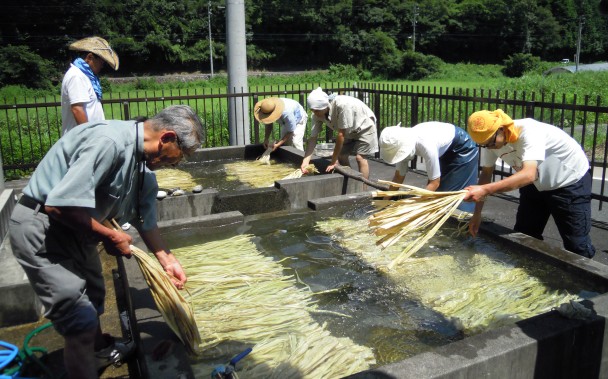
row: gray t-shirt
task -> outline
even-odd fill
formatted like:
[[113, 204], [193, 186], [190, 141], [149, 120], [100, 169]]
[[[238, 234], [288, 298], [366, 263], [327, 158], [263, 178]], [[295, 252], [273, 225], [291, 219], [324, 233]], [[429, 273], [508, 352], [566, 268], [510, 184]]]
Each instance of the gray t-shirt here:
[[[137, 205], [138, 162], [143, 159], [143, 124], [132, 121], [122, 121], [109, 120], [90, 122], [77, 126], [58, 140], [45, 156], [36, 169], [23, 193], [49, 206], [63, 207], [64, 206], [89, 208], [90, 215], [98, 221], [115, 218], [121, 222], [131, 221], [137, 212]], [[141, 177], [143, 188], [139, 198], [139, 209], [144, 222], [141, 228], [146, 231], [156, 227], [156, 195], [158, 187], [154, 173], [146, 169]]]

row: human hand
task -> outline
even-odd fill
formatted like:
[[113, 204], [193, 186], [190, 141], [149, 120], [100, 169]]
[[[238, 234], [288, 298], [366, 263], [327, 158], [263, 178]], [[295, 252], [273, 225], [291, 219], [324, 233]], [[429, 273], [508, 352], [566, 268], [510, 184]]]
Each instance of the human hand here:
[[484, 186], [474, 185], [463, 188], [468, 191], [463, 200], [470, 202], [481, 202], [485, 201], [487, 197], [490, 193]]
[[163, 265], [163, 268], [169, 275], [174, 285], [179, 289], [183, 289], [187, 279], [186, 275], [181, 265], [173, 255], [169, 254], [172, 259], [168, 259], [168, 262]]
[[110, 233], [109, 237], [103, 240], [104, 247], [106, 251], [109, 255], [116, 256], [124, 256], [130, 258], [132, 254], [130, 246], [132, 242], [132, 237], [128, 234], [116, 229], [112, 229], [112, 233]]
[[468, 228], [471, 235], [471, 236], [476, 237], [477, 234], [481, 223], [481, 214], [479, 214], [475, 213], [471, 218], [468, 223]]
[[337, 163], [333, 164], [330, 164], [328, 167], [327, 165], [326, 172], [332, 172], [337, 164]]

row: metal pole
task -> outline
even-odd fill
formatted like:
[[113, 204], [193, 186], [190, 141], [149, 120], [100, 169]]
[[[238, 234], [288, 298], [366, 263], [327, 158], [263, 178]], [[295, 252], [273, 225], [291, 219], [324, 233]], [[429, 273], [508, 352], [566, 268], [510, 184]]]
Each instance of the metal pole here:
[[582, 27], [584, 22], [584, 18], [580, 16], [579, 21], [578, 36], [577, 40], [576, 59], [576, 67], [575, 71], [578, 72], [579, 63], [580, 57], [581, 41], [582, 33]]
[[5, 187], [4, 178], [2, 155], [1, 150], [0, 152], [0, 193], [3, 191]]
[[[226, 21], [227, 29], [226, 44], [227, 48], [228, 94], [249, 93], [247, 79], [246, 33], [245, 24], [245, 4], [244, 0], [226, 0]], [[228, 102], [228, 113], [229, 135], [230, 145], [245, 145], [250, 144], [249, 101], [248, 97], [240, 96], [230, 96]]]
[[416, 22], [417, 24], [416, 18], [418, 14], [418, 7], [416, 3], [413, 6], [413, 17], [412, 24], [413, 28], [412, 41], [412, 51], [415, 52], [416, 38]]
[[212, 44], [211, 25], [211, 3], [209, 0], [208, 5], [208, 31], [209, 47], [209, 51], [210, 57], [209, 55], [210, 63], [210, 75], [212, 79], [214, 75], [213, 60], [213, 48]]

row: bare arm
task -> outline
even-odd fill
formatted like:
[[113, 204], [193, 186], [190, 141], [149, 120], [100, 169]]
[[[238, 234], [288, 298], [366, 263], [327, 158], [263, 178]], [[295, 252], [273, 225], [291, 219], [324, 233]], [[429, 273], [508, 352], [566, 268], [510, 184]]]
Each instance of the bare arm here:
[[426, 189], [430, 191], [436, 191], [440, 184], [440, 177], [432, 180], [428, 180], [427, 184]]
[[[470, 186], [466, 188], [469, 192], [465, 198], [465, 200], [478, 202], [484, 200], [484, 198], [495, 193], [502, 193], [517, 189], [532, 183], [537, 179], [537, 161], [523, 161], [523, 169], [506, 178], [496, 182], [490, 183], [488, 179], [487, 185], [482, 183], [480, 178], [479, 185], [475, 186]], [[491, 177], [492, 167], [483, 168], [482, 175], [486, 170], [490, 172], [489, 176]]]
[[171, 277], [173, 282], [177, 288], [182, 289], [187, 279], [186, 275], [181, 265], [177, 259], [165, 245], [165, 243], [161, 236], [157, 227], [148, 231], [139, 231], [139, 233], [149, 250], [152, 251], [162, 267]]
[[307, 141], [306, 149], [303, 160], [301, 166], [301, 171], [305, 174], [309, 172], [305, 169], [310, 163], [311, 158], [317, 143], [317, 137], [311, 136]]
[[338, 161], [342, 148], [345, 138], [345, 129], [339, 129], [337, 134], [334, 148], [330, 165], [326, 168], [326, 172], [331, 172], [334, 168]]
[[84, 104], [82, 103], [71, 104], [71, 110], [78, 125], [88, 122], [88, 117], [86, 113]]

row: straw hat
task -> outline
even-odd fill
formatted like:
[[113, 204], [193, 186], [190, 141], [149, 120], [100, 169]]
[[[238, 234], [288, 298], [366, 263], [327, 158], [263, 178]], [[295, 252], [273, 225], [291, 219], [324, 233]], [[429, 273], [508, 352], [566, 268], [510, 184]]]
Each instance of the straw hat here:
[[89, 52], [94, 54], [100, 57], [111, 67], [115, 70], [118, 70], [119, 66], [119, 57], [110, 46], [108, 42], [104, 38], [93, 36], [95, 37], [90, 37], [79, 40], [69, 45], [69, 49], [74, 51], [78, 51]]
[[381, 133], [379, 140], [380, 146], [380, 158], [390, 164], [394, 164], [404, 160], [411, 160], [415, 154], [415, 148], [416, 138], [415, 133], [412, 129], [398, 126], [393, 126], [389, 127], [385, 127]]
[[283, 111], [284, 107], [284, 102], [280, 99], [275, 97], [271, 97], [260, 101], [255, 104], [254, 109], [254, 116], [256, 119], [258, 121], [265, 124], [269, 124], [274, 122], [279, 119]]

